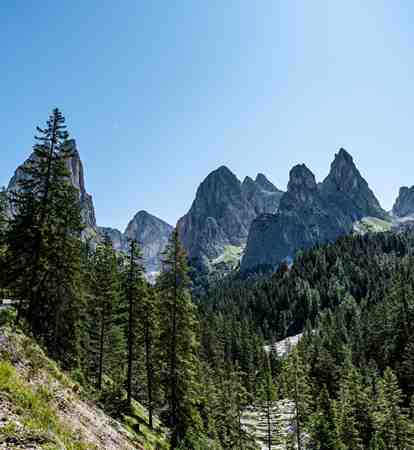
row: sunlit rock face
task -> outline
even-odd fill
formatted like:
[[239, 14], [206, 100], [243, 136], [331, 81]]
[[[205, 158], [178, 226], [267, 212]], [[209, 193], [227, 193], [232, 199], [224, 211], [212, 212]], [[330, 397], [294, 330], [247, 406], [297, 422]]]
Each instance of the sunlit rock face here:
[[414, 215], [414, 186], [408, 187], [402, 186], [399, 191], [399, 194], [393, 206], [392, 212], [394, 216], [400, 218]]
[[[86, 191], [83, 165], [77, 147], [75, 139], [70, 139], [67, 144], [72, 153], [71, 158], [67, 159], [66, 163], [70, 174], [70, 178], [73, 185], [77, 190], [79, 194], [79, 199], [82, 219], [85, 226], [85, 229], [83, 233], [84, 237], [95, 239], [97, 235], [97, 228], [95, 212], [92, 196]], [[20, 166], [16, 170], [8, 185], [7, 190], [10, 191], [18, 191], [20, 188], [20, 184], [26, 176], [23, 169], [28, 163], [36, 157], [33, 152], [26, 161]], [[10, 214], [14, 214], [11, 210]]]
[[263, 265], [275, 268], [282, 261], [292, 259], [298, 250], [308, 248], [314, 245], [333, 241], [340, 236], [352, 231], [354, 222], [366, 216], [376, 217], [383, 219], [387, 217], [387, 213], [382, 209], [377, 199], [356, 167], [351, 156], [344, 149], [340, 149], [331, 166], [330, 173], [322, 183], [317, 184], [313, 173], [303, 164], [295, 166], [291, 171], [287, 191], [282, 197], [276, 214], [263, 214], [253, 221], [250, 230], [246, 249], [241, 266], [242, 270], [248, 270]]
[[173, 230], [172, 226], [160, 219], [152, 215], [145, 211], [139, 211], [129, 223], [123, 235], [127, 246], [128, 240], [135, 239], [139, 244], [143, 253], [144, 262], [147, 272], [160, 272], [160, 260]]
[[258, 214], [276, 211], [282, 194], [263, 174], [259, 174], [254, 181], [251, 177], [246, 177], [243, 183], [225, 166], [221, 166], [206, 177], [199, 187], [189, 212], [178, 221], [178, 228], [182, 242], [188, 253], [191, 263], [196, 267], [209, 270], [213, 261], [225, 254], [228, 249], [236, 247], [242, 248], [246, 245], [249, 229], [251, 224]]

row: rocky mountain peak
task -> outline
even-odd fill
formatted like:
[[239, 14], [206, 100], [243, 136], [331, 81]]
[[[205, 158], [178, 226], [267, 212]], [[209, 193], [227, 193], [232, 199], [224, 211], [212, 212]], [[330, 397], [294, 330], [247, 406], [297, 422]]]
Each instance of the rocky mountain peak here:
[[347, 191], [350, 189], [355, 190], [361, 187], [365, 188], [366, 181], [362, 177], [355, 164], [352, 157], [345, 149], [341, 148], [337, 154], [335, 154], [335, 158], [331, 164], [330, 173], [323, 183], [332, 185], [332, 188], [336, 188], [338, 190], [343, 190]]
[[394, 216], [399, 217], [404, 217], [409, 216], [414, 214], [414, 186], [410, 187], [402, 186], [399, 190], [399, 194], [393, 206], [392, 212]]
[[171, 225], [144, 210], [140, 210], [129, 223], [123, 235], [122, 245], [124, 246], [124, 251], [128, 246], [128, 240], [133, 239], [139, 242], [141, 248], [143, 253], [144, 262], [146, 269], [149, 273], [160, 271], [160, 255], [164, 250], [173, 229]]
[[305, 164], [300, 164], [293, 167], [290, 172], [288, 186], [288, 192], [305, 191], [317, 191], [317, 186], [314, 174], [309, 170]]
[[[276, 215], [262, 215], [254, 221], [250, 229], [246, 250], [242, 262], [242, 270], [249, 269], [262, 264], [274, 267], [285, 259], [293, 258], [298, 250], [310, 247], [318, 243], [334, 241], [337, 237], [352, 231], [354, 222], [364, 217], [369, 216], [382, 219], [388, 217], [355, 165], [351, 156], [346, 150], [340, 149], [331, 165], [330, 173], [323, 182], [318, 185], [312, 172], [303, 163], [292, 168], [287, 191], [281, 198], [279, 207]], [[413, 190], [413, 213], [414, 211], [414, 188]]]
[[221, 166], [206, 177], [197, 190], [196, 197], [188, 213], [178, 221], [178, 227], [183, 244], [194, 264], [205, 267], [224, 253], [229, 246], [241, 248], [245, 245], [250, 225], [253, 220], [258, 214], [276, 211], [282, 194], [263, 174], [258, 175], [255, 180], [248, 176], [242, 182], [225, 166]]
[[209, 174], [200, 185], [197, 191], [195, 201], [195, 206], [200, 206], [209, 210], [216, 207], [217, 204], [224, 203], [231, 199], [234, 201], [239, 201], [241, 194], [241, 184], [236, 175], [225, 166], [221, 166]]
[[[97, 227], [94, 207], [92, 197], [86, 190], [84, 172], [83, 166], [77, 146], [76, 142], [73, 138], [67, 141], [67, 145], [72, 152], [72, 157], [67, 160], [66, 163], [69, 173], [72, 185], [78, 190], [81, 213], [83, 221], [86, 226], [84, 233], [85, 237], [92, 238], [96, 235]], [[20, 166], [16, 170], [10, 181], [7, 189], [11, 191], [20, 189], [20, 184], [25, 175], [23, 167], [36, 157], [33, 152], [26, 161]]]
[[268, 180], [266, 176], [262, 173], [258, 173], [255, 179], [255, 183], [259, 186], [264, 190], [271, 192], [282, 192]]
[[387, 214], [381, 207], [377, 199], [364, 178], [363, 178], [355, 164], [351, 155], [345, 150], [342, 147], [336, 155], [331, 165], [330, 172], [321, 185], [321, 193], [327, 200], [341, 206], [345, 210], [350, 213], [356, 221], [365, 216], [370, 216], [382, 218], [386, 218]]

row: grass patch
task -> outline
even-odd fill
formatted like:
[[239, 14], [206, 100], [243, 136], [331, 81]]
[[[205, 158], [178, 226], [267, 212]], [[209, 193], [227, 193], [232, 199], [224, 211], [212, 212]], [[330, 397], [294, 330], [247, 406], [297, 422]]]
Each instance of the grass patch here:
[[373, 233], [386, 232], [392, 230], [392, 224], [391, 222], [374, 217], [364, 217], [359, 221], [354, 224], [354, 231], [361, 234], [368, 233]]
[[243, 252], [243, 247], [236, 246], [232, 245], [226, 245], [224, 248], [224, 253], [212, 261], [213, 266], [214, 265], [223, 264], [238, 264], [236, 263], [240, 261], [241, 256]]
[[96, 447], [76, 439], [68, 429], [60, 422], [53, 403], [53, 394], [44, 386], [33, 386], [19, 376], [15, 368], [8, 361], [1, 361], [0, 366], [0, 390], [2, 398], [12, 408], [10, 421], [0, 431], [0, 442], [19, 443], [37, 443], [47, 450], [63, 446], [69, 450], [90, 450]]
[[128, 430], [139, 437], [141, 437], [140, 442], [144, 449], [149, 450], [167, 450], [169, 446], [165, 437], [165, 431], [161, 429], [159, 422], [154, 419], [154, 429], [150, 429], [147, 422], [147, 415], [142, 405], [137, 402], [133, 401], [132, 406], [132, 410], [128, 415], [124, 415], [123, 422]]

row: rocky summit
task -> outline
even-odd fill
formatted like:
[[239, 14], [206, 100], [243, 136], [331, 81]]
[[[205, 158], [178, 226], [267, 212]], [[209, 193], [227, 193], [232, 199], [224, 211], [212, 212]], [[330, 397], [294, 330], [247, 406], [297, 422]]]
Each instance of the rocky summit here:
[[128, 252], [128, 242], [132, 239], [136, 240], [139, 244], [143, 254], [143, 261], [147, 273], [151, 275], [160, 271], [161, 261], [161, 257], [172, 231], [173, 227], [167, 223], [155, 216], [150, 214], [146, 211], [139, 211], [130, 222], [123, 233], [117, 229], [106, 227], [99, 228], [101, 242], [108, 237], [116, 251]]
[[171, 234], [173, 230], [172, 226], [157, 217], [150, 214], [146, 211], [139, 211], [129, 223], [123, 235], [126, 240], [131, 239], [135, 239], [139, 244], [143, 252], [144, 262], [147, 272], [151, 273], [160, 271], [160, 261], [161, 255], [165, 248]]
[[304, 165], [298, 165], [291, 169], [287, 192], [282, 196], [277, 213], [261, 215], [253, 221], [249, 234], [245, 254], [242, 260], [242, 270], [249, 270], [261, 265], [274, 267], [282, 261], [292, 259], [298, 250], [311, 247], [316, 244], [333, 241], [339, 236], [352, 231], [354, 222], [366, 216], [376, 217], [383, 219], [387, 217], [387, 213], [382, 209], [377, 199], [356, 167], [351, 156], [344, 149], [340, 149], [331, 165], [329, 174], [322, 183], [318, 185], [312, 172]]
[[[78, 191], [82, 218], [86, 229], [83, 232], [84, 238], [91, 239], [95, 239], [98, 231], [96, 221], [95, 211], [92, 196], [86, 191], [83, 165], [77, 147], [75, 139], [72, 139], [67, 141], [68, 146], [72, 152], [72, 157], [67, 160], [66, 163], [70, 174], [70, 178], [73, 185]], [[20, 183], [25, 175], [23, 169], [23, 167], [29, 163], [35, 156], [33, 152], [26, 161], [20, 166], [16, 170], [8, 185], [7, 190], [10, 191], [15, 191], [20, 189]]]
[[414, 215], [414, 186], [408, 187], [402, 186], [399, 191], [399, 194], [393, 206], [392, 212], [395, 217], [400, 218]]
[[207, 176], [198, 188], [195, 199], [188, 213], [178, 221], [178, 228], [184, 246], [193, 265], [199, 268], [209, 268], [212, 261], [217, 260], [231, 248], [245, 246], [250, 226], [252, 222], [259, 214], [269, 212], [276, 212], [282, 193], [260, 173], [255, 180], [247, 176], [242, 183], [226, 166], [221, 166]]

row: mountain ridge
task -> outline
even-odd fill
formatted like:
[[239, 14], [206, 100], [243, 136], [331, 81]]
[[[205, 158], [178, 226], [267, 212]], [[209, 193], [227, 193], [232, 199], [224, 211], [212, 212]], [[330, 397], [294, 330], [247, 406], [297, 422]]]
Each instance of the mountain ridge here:
[[308, 248], [314, 245], [333, 241], [340, 236], [352, 231], [354, 222], [365, 216], [370, 216], [385, 219], [388, 215], [382, 208], [366, 181], [361, 175], [354, 162], [352, 156], [342, 147], [333, 159], [328, 176], [321, 183], [317, 184], [313, 173], [302, 163], [291, 168], [287, 191], [281, 199], [278, 211], [275, 215], [259, 216], [251, 225], [245, 253], [242, 260], [241, 267], [243, 271], [252, 269], [257, 266], [263, 265], [275, 267], [284, 260], [292, 259], [298, 250]]

